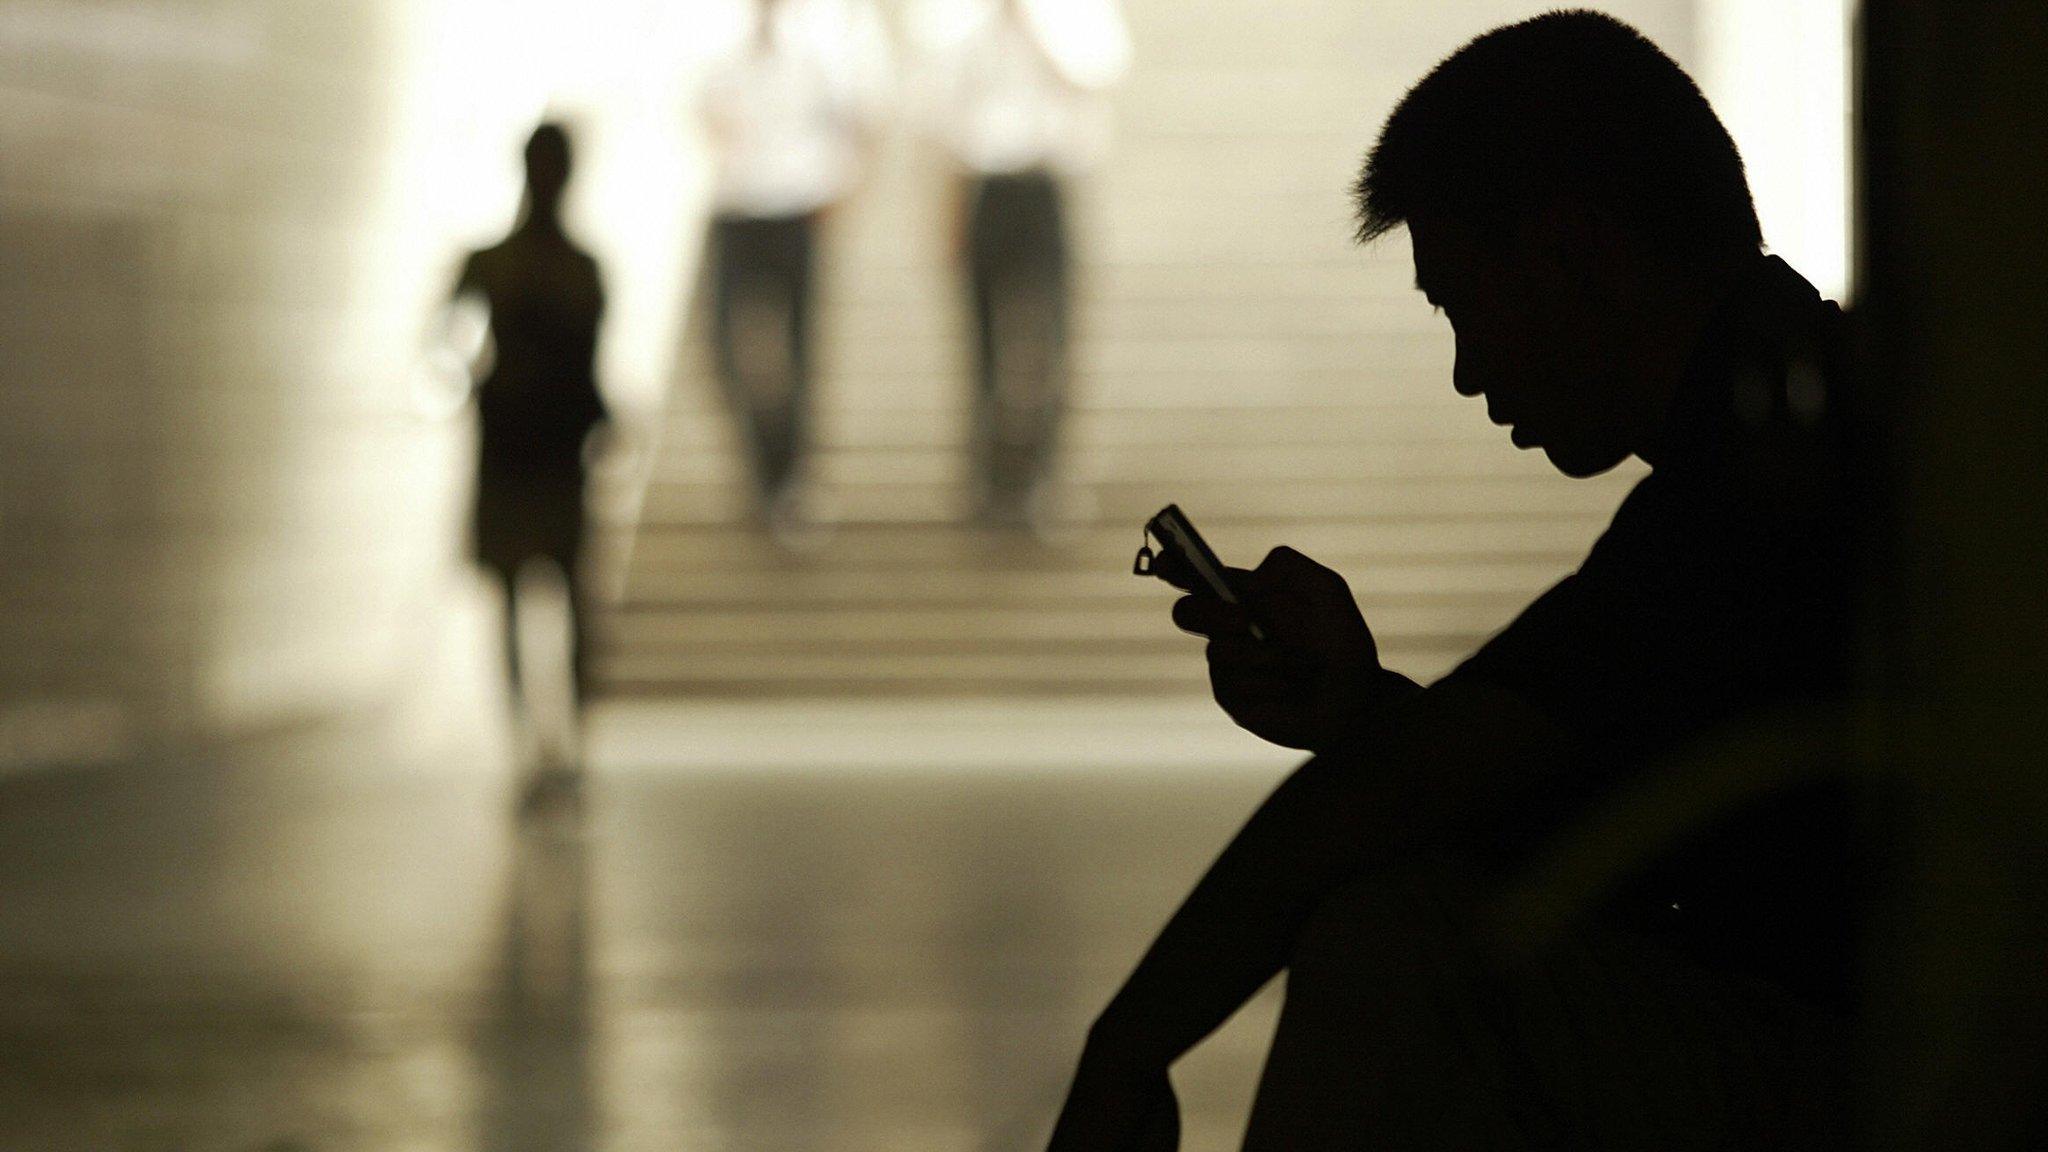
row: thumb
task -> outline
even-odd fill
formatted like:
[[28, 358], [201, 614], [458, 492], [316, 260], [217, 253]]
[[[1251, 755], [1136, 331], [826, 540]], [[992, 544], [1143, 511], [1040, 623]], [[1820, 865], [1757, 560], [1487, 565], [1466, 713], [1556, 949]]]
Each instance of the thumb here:
[[1253, 574], [1261, 586], [1300, 587], [1306, 585], [1344, 585], [1343, 577], [1333, 569], [1319, 563], [1293, 548], [1282, 545], [1271, 550]]
[[1134, 1152], [1178, 1152], [1181, 1134], [1177, 1100], [1169, 1082], [1154, 1098], [1141, 1127], [1138, 1139], [1134, 1146]]

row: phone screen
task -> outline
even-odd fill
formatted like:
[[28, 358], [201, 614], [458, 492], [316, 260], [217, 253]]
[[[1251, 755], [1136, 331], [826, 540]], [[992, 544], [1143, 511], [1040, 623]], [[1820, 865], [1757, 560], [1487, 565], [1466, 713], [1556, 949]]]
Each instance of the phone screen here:
[[[1224, 566], [1213, 551], [1177, 505], [1169, 505], [1147, 522], [1146, 531], [1161, 542], [1162, 547], [1174, 551], [1194, 572], [1196, 576], [1210, 592], [1225, 602], [1234, 605], [1241, 601], [1226, 579]], [[1265, 639], [1263, 630], [1254, 622], [1249, 628], [1253, 638]]]
[[1236, 604], [1239, 600], [1225, 578], [1220, 560], [1176, 505], [1169, 505], [1148, 522], [1147, 529], [1164, 544], [1176, 550], [1213, 594], [1228, 603]]

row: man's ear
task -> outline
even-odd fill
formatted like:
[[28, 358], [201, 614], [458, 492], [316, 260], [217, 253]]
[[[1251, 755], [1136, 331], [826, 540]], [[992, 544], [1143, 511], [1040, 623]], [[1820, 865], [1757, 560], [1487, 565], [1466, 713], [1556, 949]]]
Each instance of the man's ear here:
[[1600, 307], [1611, 307], [1624, 301], [1632, 289], [1630, 229], [1606, 217], [1581, 198], [1561, 194], [1531, 215], [1527, 238], [1531, 253], [1559, 291], [1568, 292], [1572, 298]]

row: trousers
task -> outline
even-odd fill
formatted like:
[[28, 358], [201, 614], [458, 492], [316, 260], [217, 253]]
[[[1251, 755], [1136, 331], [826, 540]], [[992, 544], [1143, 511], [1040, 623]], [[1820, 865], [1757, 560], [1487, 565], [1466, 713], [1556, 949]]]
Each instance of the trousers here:
[[1511, 954], [1489, 941], [1478, 915], [1490, 887], [1482, 871], [1453, 862], [1435, 861], [1360, 879], [1327, 901], [1302, 934], [1288, 972], [1285, 1003], [1243, 1144], [1247, 1152], [1318, 1149], [1571, 1149], [1578, 1150], [1837, 1149], [1851, 1147], [1848, 1025], [1767, 981], [1715, 971], [1649, 935], [1592, 924], [1534, 955]]
[[983, 177], [975, 188], [969, 226], [968, 277], [975, 349], [972, 439], [974, 471], [985, 511], [998, 515], [1016, 511], [1050, 472], [1068, 396], [1069, 260], [1061, 190], [1051, 173], [1033, 172]]
[[742, 426], [759, 491], [770, 500], [795, 479], [808, 443], [812, 370], [811, 341], [816, 215], [805, 214], [785, 217], [718, 216], [711, 224], [712, 345], [717, 376]]

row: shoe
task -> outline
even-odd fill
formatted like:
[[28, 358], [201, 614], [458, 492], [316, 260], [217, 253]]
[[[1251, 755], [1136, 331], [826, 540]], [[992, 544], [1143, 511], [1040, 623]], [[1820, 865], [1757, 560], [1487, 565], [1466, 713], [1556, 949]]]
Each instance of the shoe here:
[[1095, 518], [1097, 505], [1091, 491], [1078, 487], [1046, 481], [1033, 486], [1023, 503], [1024, 527], [1042, 544], [1057, 546], [1074, 543]]
[[527, 779], [520, 793], [519, 807], [522, 814], [531, 814], [562, 808], [573, 808], [581, 803], [584, 775], [580, 768], [566, 763], [553, 762], [541, 765]]
[[782, 551], [795, 555], [809, 555], [820, 549], [831, 539], [835, 521], [821, 491], [793, 483], [765, 498], [763, 515], [765, 527], [771, 539]]

